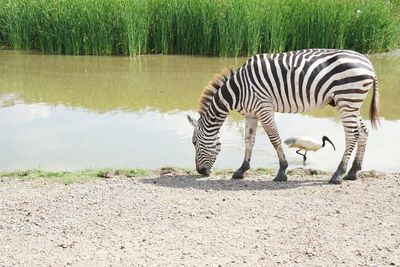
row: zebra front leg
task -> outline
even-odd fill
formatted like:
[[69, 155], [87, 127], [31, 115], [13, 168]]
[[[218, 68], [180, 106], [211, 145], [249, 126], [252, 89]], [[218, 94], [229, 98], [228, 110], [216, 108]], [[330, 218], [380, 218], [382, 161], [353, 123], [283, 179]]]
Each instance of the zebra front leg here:
[[359, 132], [359, 136], [357, 144], [356, 156], [355, 157], [351, 168], [348, 173], [343, 179], [346, 180], [357, 180], [357, 175], [356, 177], [357, 172], [361, 170], [367, 141], [368, 137], [368, 130], [364, 123], [360, 118], [359, 122], [360, 122]]
[[274, 119], [274, 114], [272, 104], [270, 106], [259, 111], [260, 116], [258, 117], [261, 123], [277, 153], [279, 159], [279, 163], [280, 167], [278, 173], [273, 181], [287, 181], [286, 168], [287, 170], [288, 164], [283, 149], [281, 140], [278, 131], [276, 123]]
[[255, 140], [256, 131], [258, 120], [256, 117], [252, 116], [246, 116], [245, 119], [245, 153], [243, 162], [240, 168], [233, 174], [232, 178], [235, 179], [243, 179], [245, 171], [246, 172], [249, 168], [250, 170], [250, 161], [254, 144]]
[[344, 127], [345, 133], [346, 148], [341, 161], [337, 169], [329, 181], [329, 183], [336, 184], [341, 184], [343, 180], [342, 175], [347, 171], [348, 161], [354, 149], [358, 139], [359, 133], [357, 123], [357, 116], [354, 116], [354, 112], [353, 114], [346, 113], [348, 114], [341, 114], [341, 119]]

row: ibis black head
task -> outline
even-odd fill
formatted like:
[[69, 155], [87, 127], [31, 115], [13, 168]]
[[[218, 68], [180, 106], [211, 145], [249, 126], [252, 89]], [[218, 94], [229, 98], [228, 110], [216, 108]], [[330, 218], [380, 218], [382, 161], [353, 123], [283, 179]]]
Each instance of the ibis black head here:
[[334, 150], [336, 150], [334, 145], [331, 141], [327, 136], [323, 136], [322, 139], [322, 147], [326, 146], [325, 145], [325, 141], [327, 141], [333, 146]]

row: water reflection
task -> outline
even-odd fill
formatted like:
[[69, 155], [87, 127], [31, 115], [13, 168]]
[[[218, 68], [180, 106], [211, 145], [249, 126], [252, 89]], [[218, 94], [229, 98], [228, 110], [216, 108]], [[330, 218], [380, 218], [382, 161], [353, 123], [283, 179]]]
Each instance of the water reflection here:
[[59, 56], [53, 56], [10, 51], [0, 51], [0, 95], [14, 94], [27, 103], [46, 103], [50, 105], [56, 105], [61, 103], [67, 106], [84, 108], [99, 112], [105, 112], [117, 109], [129, 111], [137, 111], [145, 108], [149, 108], [163, 112], [177, 110], [188, 110], [197, 107], [197, 101], [202, 89], [213, 75], [224, 67], [240, 65], [243, 60], [237, 59], [222, 60], [214, 58], [154, 55], [130, 58], [126, 57]]
[[[78, 169], [96, 167], [130, 168], [134, 167], [153, 168], [169, 165], [194, 168], [194, 152], [190, 141], [192, 130], [185, 117], [186, 112], [196, 116], [197, 99], [202, 88], [217, 70], [227, 66], [239, 66], [245, 59], [224, 59], [177, 56], [149, 56], [132, 58], [120, 57], [87, 57], [35, 55], [12, 51], [0, 51], [0, 170], [9, 170], [41, 167], [45, 169]], [[397, 140], [400, 127], [400, 108], [397, 104], [400, 98], [396, 88], [400, 81], [400, 56], [381, 56], [371, 56], [380, 78], [381, 114], [386, 118], [382, 122], [382, 128], [377, 131], [371, 131], [365, 159], [365, 168], [386, 171], [400, 171], [400, 164], [395, 160], [394, 153], [400, 146]], [[335, 170], [344, 149], [344, 134], [335, 110], [329, 107], [324, 109], [304, 115], [277, 114], [277, 120], [282, 138], [297, 135], [306, 135], [318, 138], [327, 134], [338, 148], [336, 152], [328, 147], [315, 153], [309, 153], [308, 160], [309, 166], [326, 170]], [[242, 117], [233, 113], [221, 131], [222, 151], [215, 165], [221, 168], [236, 168], [241, 164], [244, 148]], [[252, 163], [252, 167], [278, 167], [276, 155], [264, 132], [259, 128]], [[290, 166], [301, 166], [303, 160], [294, 151], [285, 148]]]
[[[135, 167], [154, 168], [168, 165], [193, 168], [194, 164], [194, 152], [190, 141], [193, 128], [186, 122], [185, 112], [163, 113], [152, 111], [129, 112], [117, 111], [100, 114], [80, 109], [71, 109], [60, 105], [51, 107], [43, 104], [19, 104], [0, 109], [0, 146], [2, 150], [0, 157], [0, 170], [10, 170], [30, 168], [59, 169], [78, 169], [96, 167], [130, 168]], [[323, 135], [328, 135], [339, 149], [335, 152], [329, 146], [315, 153], [309, 153], [308, 160], [309, 166], [326, 170], [335, 170], [344, 148], [344, 134], [340, 124], [331, 119], [297, 115], [278, 114], [277, 119], [282, 138], [297, 135], [306, 135], [319, 138]], [[397, 140], [400, 127], [399, 122], [383, 121], [381, 130], [371, 132], [365, 160], [365, 168], [389, 171], [400, 171], [400, 164], [394, 158], [394, 153], [399, 147]], [[244, 149], [243, 124], [230, 118], [221, 130], [222, 150], [215, 167], [234, 168], [241, 164]], [[277, 167], [277, 159], [274, 151], [262, 129], [259, 127], [252, 162], [252, 167]], [[302, 158], [292, 150], [285, 148], [291, 167], [302, 165]]]
[[[247, 59], [243, 58], [233, 58], [223, 59], [207, 57], [153, 55], [129, 58], [125, 57], [62, 56], [31, 54], [25, 52], [0, 50], [0, 99], [12, 94], [25, 103], [45, 103], [49, 105], [55, 105], [62, 104], [66, 106], [84, 108], [98, 112], [106, 112], [114, 110], [136, 111], [148, 108], [162, 112], [192, 110], [197, 108], [199, 95], [203, 88], [215, 73], [226, 67], [238, 67]], [[371, 59], [377, 71], [379, 79], [381, 110], [381, 116], [391, 120], [400, 119], [400, 110], [398, 88], [400, 81], [400, 55], [372, 55]], [[327, 108], [309, 113], [310, 116], [324, 117], [336, 117], [336, 110]], [[369, 107], [370, 99], [363, 108], [363, 113], [365, 117]]]

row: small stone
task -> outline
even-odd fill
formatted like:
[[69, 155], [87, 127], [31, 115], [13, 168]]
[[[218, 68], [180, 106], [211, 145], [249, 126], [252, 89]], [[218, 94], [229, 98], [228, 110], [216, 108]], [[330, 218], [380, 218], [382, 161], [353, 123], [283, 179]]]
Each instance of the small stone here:
[[58, 247], [60, 247], [64, 249], [68, 247], [66, 244], [59, 244]]
[[103, 178], [109, 179], [114, 177], [114, 173], [110, 172], [106, 172], [108, 173], [103, 173], [99, 175], [102, 179]]

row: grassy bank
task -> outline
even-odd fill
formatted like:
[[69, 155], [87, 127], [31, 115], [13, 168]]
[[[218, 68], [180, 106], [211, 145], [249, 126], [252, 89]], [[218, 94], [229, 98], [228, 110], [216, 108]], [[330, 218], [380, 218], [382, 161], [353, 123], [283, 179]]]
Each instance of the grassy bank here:
[[84, 182], [104, 178], [104, 179], [116, 177], [121, 176], [129, 178], [138, 177], [149, 176], [161, 171], [157, 170], [133, 169], [120, 170], [108, 168], [103, 168], [101, 169], [89, 169], [71, 172], [69, 171], [47, 171], [39, 169], [20, 170], [8, 172], [0, 172], [0, 179], [10, 178], [17, 179], [27, 180], [38, 179], [44, 179], [48, 180], [67, 184], [79, 182]]
[[[202, 177], [193, 169], [189, 169], [173, 167], [163, 167], [156, 169], [114, 169], [110, 168], [94, 169], [89, 169], [71, 172], [69, 171], [48, 171], [39, 169], [21, 170], [9, 172], [0, 172], [0, 182], [5, 179], [12, 179], [29, 180], [40, 179], [67, 184], [76, 183], [81, 183], [100, 179], [123, 178], [133, 178], [156, 177], [179, 176], [183, 177], [194, 176]], [[313, 176], [329, 176], [333, 173], [315, 169], [295, 168], [287, 171], [288, 176], [297, 175], [310, 177]], [[255, 168], [246, 172], [247, 175], [260, 175], [258, 176], [269, 175], [273, 176], [277, 173], [278, 169], [262, 168]], [[231, 177], [231, 176], [235, 170], [231, 169], [216, 169], [212, 172], [212, 176], [222, 176]], [[373, 171], [364, 171], [362, 175], [364, 177], [371, 177], [380, 176], [385, 173], [378, 172], [371, 170]]]
[[[66, 185], [74, 183], [82, 183], [102, 179], [127, 179], [176, 176], [183, 179], [193, 177], [204, 178], [193, 169], [173, 167], [164, 167], [156, 169], [114, 169], [110, 168], [90, 169], [75, 171], [48, 171], [39, 169], [21, 170], [6, 172], [0, 172], [0, 182], [9, 179], [17, 179], [25, 181], [40, 179], [45, 181], [61, 183]], [[307, 180], [313, 177], [329, 177], [333, 174], [332, 172], [315, 169], [304, 168], [300, 167], [286, 170], [290, 181], [290, 176], [300, 176]], [[269, 176], [274, 177], [278, 170], [269, 168], [257, 168], [246, 171], [246, 175], [251, 176]], [[367, 171], [362, 171], [358, 173], [358, 179], [373, 178], [378, 178], [393, 174], [372, 170]], [[233, 169], [214, 169], [211, 176], [223, 177], [223, 179], [229, 179], [235, 170]]]
[[340, 0], [199, 0], [146, 0], [0, 0], [0, 44], [15, 49], [36, 49], [46, 53], [69, 54], [112, 55], [132, 55], [150, 53], [233, 56], [254, 54], [258, 52], [278, 52], [312, 47], [341, 48], [353, 49], [362, 52], [379, 52], [389, 50], [399, 45], [399, 1], [357, 0], [352, 1]]

